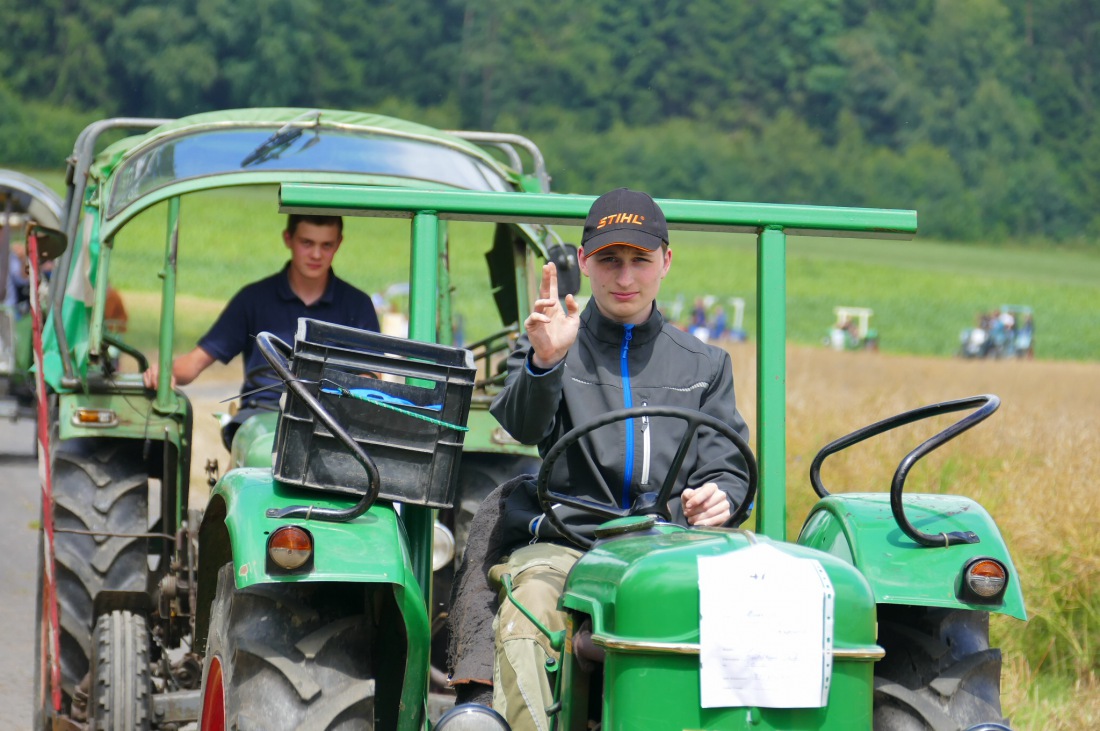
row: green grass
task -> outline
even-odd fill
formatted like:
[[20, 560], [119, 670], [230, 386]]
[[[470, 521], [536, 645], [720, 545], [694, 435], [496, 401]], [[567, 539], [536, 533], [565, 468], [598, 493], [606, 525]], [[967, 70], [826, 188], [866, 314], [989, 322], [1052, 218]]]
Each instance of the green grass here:
[[[879, 331], [882, 351], [941, 356], [952, 355], [958, 348], [960, 331], [973, 325], [979, 313], [1007, 304], [1027, 304], [1035, 310], [1037, 357], [1061, 360], [1094, 360], [1100, 352], [1100, 336], [1094, 325], [1100, 294], [1100, 256], [1077, 252], [1036, 251], [922, 241], [888, 241], [789, 237], [787, 302], [789, 339], [797, 343], [820, 343], [833, 320], [833, 307], [841, 305], [873, 308], [872, 326]], [[698, 294], [712, 294], [721, 299], [738, 295], [746, 300], [746, 329], [752, 334], [755, 328], [755, 238], [746, 235], [723, 242], [702, 234], [673, 233], [674, 269], [666, 280], [662, 296], [670, 301], [679, 293], [689, 302]]]
[[[1088, 252], [935, 242], [789, 237], [787, 303], [789, 340], [806, 344], [820, 344], [833, 320], [833, 308], [839, 305], [872, 307], [882, 351], [940, 356], [951, 356], [958, 349], [960, 331], [973, 325], [979, 313], [1007, 304], [1027, 304], [1035, 310], [1037, 358], [1060, 360], [1094, 360], [1100, 352], [1100, 331], [1093, 326], [1096, 303], [1100, 301], [1100, 255]], [[182, 205], [178, 287], [181, 295], [221, 304], [243, 285], [280, 268], [287, 258], [280, 236], [286, 218], [278, 214], [275, 187], [208, 192], [187, 197]], [[682, 298], [688, 310], [695, 296], [712, 295], [720, 301], [737, 296], [746, 300], [745, 328], [755, 336], [755, 236], [673, 232], [674, 263], [662, 291], [663, 302]], [[337, 273], [372, 294], [408, 278], [408, 223], [402, 220], [346, 218], [345, 242], [336, 260]], [[467, 338], [475, 338], [501, 327], [491, 300], [483, 255], [491, 243], [492, 228], [485, 224], [451, 223], [451, 267], [457, 311], [465, 317]], [[140, 215], [118, 235], [111, 281], [127, 294], [159, 292], [167, 210], [162, 204]], [[179, 308], [177, 347], [189, 347], [211, 322], [207, 307]], [[144, 347], [155, 343], [155, 310], [136, 316], [130, 339]], [[37, 172], [36, 176], [57, 189], [62, 186], [61, 174]], [[559, 229], [566, 241], [579, 241], [579, 227]]]

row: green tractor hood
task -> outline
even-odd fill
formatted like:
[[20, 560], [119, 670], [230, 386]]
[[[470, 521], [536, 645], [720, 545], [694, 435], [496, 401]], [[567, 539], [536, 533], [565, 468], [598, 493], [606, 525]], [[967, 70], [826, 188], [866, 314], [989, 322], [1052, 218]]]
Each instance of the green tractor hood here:
[[[690, 529], [669, 526], [598, 544], [574, 567], [562, 604], [591, 618], [591, 641], [605, 650], [605, 694], [616, 696], [604, 705], [616, 718], [604, 718], [604, 728], [646, 728], [648, 722], [660, 717], [667, 728], [837, 729], [870, 727], [873, 662], [884, 654], [876, 644], [875, 600], [867, 581], [850, 563], [805, 547], [779, 542], [743, 531]], [[776, 565], [810, 565], [829, 580], [819, 585], [818, 610], [811, 601], [808, 612], [822, 620], [825, 646], [819, 650], [825, 668], [822, 672], [827, 707], [798, 703], [782, 708], [704, 707], [703, 692], [704, 679], [715, 643], [737, 645], [748, 632], [777, 647], [794, 627], [775, 617], [760, 616], [760, 604], [739, 609], [721, 595], [733, 574], [725, 574], [725, 563], [703, 572], [699, 563], [715, 558], [722, 562], [746, 551], [749, 562], [767, 554], [792, 561]], [[765, 578], [782, 591], [793, 591], [797, 583], [779, 569]], [[721, 638], [703, 637], [709, 614], [723, 628]], [[807, 599], [796, 591], [779, 605], [791, 606]]]

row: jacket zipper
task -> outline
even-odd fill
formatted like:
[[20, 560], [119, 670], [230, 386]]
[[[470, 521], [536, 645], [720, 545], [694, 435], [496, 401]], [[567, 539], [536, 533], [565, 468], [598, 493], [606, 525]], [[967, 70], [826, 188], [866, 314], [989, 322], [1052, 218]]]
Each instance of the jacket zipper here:
[[[630, 505], [630, 488], [634, 465], [634, 421], [632, 418], [625, 421], [625, 457], [621, 507], [626, 510]], [[623, 381], [623, 388], [624, 408], [632, 408], [632, 398], [628, 360], [629, 347], [632, 336], [633, 324], [626, 324], [624, 328], [624, 335], [621, 350], [621, 374]]]
[[[642, 420], [643, 450], [643, 459], [641, 479], [641, 485], [645, 486], [649, 484], [650, 464], [650, 447], [651, 443], [650, 426], [650, 421], [648, 416], [643, 416]], [[648, 405], [647, 401], [643, 400], [642, 407], [644, 408]]]

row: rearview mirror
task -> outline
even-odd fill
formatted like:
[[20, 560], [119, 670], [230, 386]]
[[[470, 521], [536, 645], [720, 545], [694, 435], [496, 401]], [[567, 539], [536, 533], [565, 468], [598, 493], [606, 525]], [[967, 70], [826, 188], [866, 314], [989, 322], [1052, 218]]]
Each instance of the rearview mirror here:
[[557, 271], [559, 296], [563, 297], [568, 294], [576, 295], [580, 291], [581, 281], [581, 273], [579, 267], [577, 254], [578, 250], [577, 246], [572, 244], [554, 244], [548, 248], [548, 260], [556, 265]]
[[31, 222], [27, 226], [27, 237], [36, 237], [40, 263], [42, 263], [56, 259], [64, 253], [67, 247], [67, 238], [63, 232]]

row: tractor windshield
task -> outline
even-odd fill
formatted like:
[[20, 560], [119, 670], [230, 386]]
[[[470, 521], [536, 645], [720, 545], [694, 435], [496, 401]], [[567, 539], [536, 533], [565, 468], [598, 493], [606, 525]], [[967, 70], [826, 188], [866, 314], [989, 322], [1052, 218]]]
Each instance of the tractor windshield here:
[[374, 133], [361, 130], [328, 128], [296, 130], [281, 137], [269, 127], [236, 127], [211, 129], [168, 138], [139, 152], [123, 162], [110, 193], [108, 217], [113, 217], [138, 198], [154, 190], [180, 180], [252, 170], [363, 174], [420, 180], [477, 191], [505, 191], [513, 189], [502, 176], [483, 162], [460, 150], [432, 141]]

